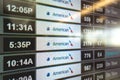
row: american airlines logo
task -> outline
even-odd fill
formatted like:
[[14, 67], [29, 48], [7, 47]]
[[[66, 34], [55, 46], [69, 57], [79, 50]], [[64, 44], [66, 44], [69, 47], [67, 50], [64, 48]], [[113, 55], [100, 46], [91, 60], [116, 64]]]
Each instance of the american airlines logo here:
[[69, 43], [72, 47], [74, 45], [72, 43], [69, 39]]
[[70, 53], [69, 56], [72, 61], [73, 59], [73, 57]]
[[73, 0], [52, 0], [59, 3], [67, 4], [71, 4], [69, 5], [73, 6], [72, 1]]
[[47, 27], [47, 31], [51, 31], [58, 32], [68, 32], [73, 33], [73, 31], [71, 27], [64, 28], [54, 27], [53, 28]]
[[47, 46], [72, 46], [70, 47], [74, 46], [72, 42], [70, 40], [67, 42], [52, 42], [54, 43], [49, 42], [48, 41]]
[[71, 73], [74, 73], [72, 69], [70, 67], [69, 69]]
[[69, 27], [70, 32], [73, 33], [73, 29], [72, 31], [71, 27]]
[[69, 67], [69, 68], [65, 70], [57, 71], [52, 73], [48, 72], [46, 76], [48, 77], [60, 75], [66, 74], [70, 74], [68, 73], [73, 74], [74, 73], [72, 69], [72, 68]]
[[69, 12], [69, 17], [70, 17], [72, 21], [73, 19], [73, 18], [71, 14]]
[[70, 54], [63, 56], [57, 56], [50, 58], [49, 56], [46, 61], [48, 61], [48, 62], [52, 60], [56, 61], [65, 60], [73, 60], [74, 59], [72, 55]]
[[71, 18], [69, 19], [73, 20], [73, 17], [71, 13], [64, 14], [59, 12], [47, 12], [46, 15], [49, 16], [59, 17], [64, 18]]

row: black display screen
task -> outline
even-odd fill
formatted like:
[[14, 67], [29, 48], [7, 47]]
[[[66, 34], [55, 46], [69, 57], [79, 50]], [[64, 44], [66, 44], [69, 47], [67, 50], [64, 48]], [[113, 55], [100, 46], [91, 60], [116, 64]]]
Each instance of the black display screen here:
[[81, 56], [82, 60], [89, 60], [93, 59], [93, 51], [82, 51], [81, 54], [82, 52]]
[[34, 71], [30, 71], [28, 72], [18, 73], [14, 74], [6, 75], [3, 76], [3, 80], [36, 80], [36, 72]]
[[96, 50], [94, 51], [95, 55], [95, 59], [104, 58], [105, 58], [105, 50]]
[[105, 69], [105, 61], [101, 61], [99, 62], [95, 62], [95, 70], [98, 70]]
[[32, 33], [35, 33], [35, 21], [25, 20], [11, 19], [4, 18], [4, 32], [7, 33], [30, 33], [28, 34]]
[[82, 64], [81, 68], [82, 66], [82, 71], [81, 69], [82, 73], [89, 72], [93, 71], [93, 63], [86, 63]]
[[4, 40], [4, 51], [24, 51], [31, 50], [35, 50], [35, 46], [36, 48], [35, 44], [36, 46], [35, 39], [36, 38], [26, 38], [28, 37], [24, 38], [12, 38], [8, 37], [10, 38], [6, 38], [2, 39]]
[[104, 25], [105, 21], [105, 16], [94, 16], [94, 24], [100, 24], [101, 26]]
[[105, 75], [106, 77], [105, 72], [102, 72], [100, 73], [95, 74], [95, 80], [105, 80]]
[[83, 75], [82, 80], [94, 80], [94, 76], [93, 75], [89, 75], [88, 76], [84, 76]]
[[4, 68], [3, 66], [4, 70], [4, 71], [11, 70], [19, 69], [24, 68], [35, 67], [35, 55], [34, 54], [32, 55], [20, 55], [16, 56], [18, 55], [14, 56], [5, 56], [3, 62], [4, 60]]
[[84, 48], [93, 48], [93, 42], [89, 40], [83, 39], [81, 41], [81, 47]]
[[18, 1], [20, 2], [13, 0], [3, 0], [3, 13], [7, 14], [16, 15], [22, 16], [35, 17], [35, 13], [36, 15], [35, 10], [36, 12], [35, 8], [35, 4], [33, 2], [32, 4], [30, 3], [24, 2], [24, 3], [21, 1], [22, 2]]
[[93, 24], [93, 15], [83, 15], [81, 19], [83, 25], [85, 23], [88, 24]]
[[81, 6], [82, 10], [88, 9], [86, 10], [91, 10], [92, 13], [93, 9], [92, 11], [93, 8], [93, 4], [89, 2], [84, 1], [80, 2], [82, 3]]

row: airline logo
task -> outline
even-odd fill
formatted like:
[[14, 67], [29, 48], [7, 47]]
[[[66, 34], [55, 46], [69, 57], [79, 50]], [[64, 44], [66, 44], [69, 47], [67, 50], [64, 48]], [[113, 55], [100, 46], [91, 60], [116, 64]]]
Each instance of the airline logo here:
[[74, 59], [72, 55], [70, 54], [69, 54], [65, 56], [59, 56], [50, 58], [49, 56], [46, 60], [47, 62], [48, 60], [48, 62], [52, 60], [56, 61], [61, 60], [73, 60]]
[[73, 29], [72, 31], [71, 27], [69, 27], [70, 32], [73, 33]]
[[73, 5], [72, 0], [69, 0], [70, 3], [72, 7]]
[[73, 47], [74, 46], [72, 42], [70, 40], [67, 42], [52, 42], [54, 43], [49, 42], [48, 41], [47, 46], [69, 46]]
[[69, 69], [71, 73], [74, 73], [72, 69], [70, 67]]
[[70, 59], [73, 60], [74, 59], [72, 55], [70, 53], [69, 55]]
[[73, 18], [71, 14], [69, 12], [69, 17], [70, 17], [72, 21], [73, 19]]
[[73, 33], [73, 31], [71, 27], [64, 28], [56, 27], [52, 27], [54, 28], [47, 27], [46, 31], [47, 30], [48, 31], [61, 32], [68, 32]]
[[68, 74], [73, 74], [75, 72], [72, 70], [73, 69], [69, 67], [68, 69], [64, 70], [62, 70], [54, 72], [48, 72], [46, 76], [47, 77], [55, 76], [59, 75]]
[[71, 4], [69, 5], [73, 6], [72, 0], [53, 0], [53, 1], [65, 4]]
[[[65, 22], [82, 23], [81, 22], [81, 12], [77, 11], [70, 10], [58, 8], [49, 6], [37, 5], [36, 8], [36, 18], [41, 19], [51, 20]], [[71, 7], [69, 5], [66, 6]]]
[[74, 45], [72, 43], [69, 39], [69, 43], [72, 47]]
[[79, 64], [73, 64], [60, 66], [56, 66], [48, 68], [38, 69], [36, 71], [36, 79], [39, 80], [39, 79], [44, 80], [54, 80], [58, 79], [72, 76], [81, 74], [81, 63], [77, 63]]
[[47, 16], [51, 16], [64, 18], [67, 19], [68, 18], [69, 19], [70, 17], [71, 20], [75, 20], [74, 19], [71, 13], [66, 13], [68, 14], [57, 12], [49, 12], [49, 10], [46, 14]]

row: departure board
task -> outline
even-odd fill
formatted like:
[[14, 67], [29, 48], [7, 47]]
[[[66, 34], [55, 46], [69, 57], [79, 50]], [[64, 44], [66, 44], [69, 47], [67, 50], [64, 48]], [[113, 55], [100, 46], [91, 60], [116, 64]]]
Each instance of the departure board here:
[[0, 80], [120, 80], [120, 37], [119, 39], [120, 29], [120, 1], [118, 0], [0, 0], [0, 42], [1, 40], [0, 47]]

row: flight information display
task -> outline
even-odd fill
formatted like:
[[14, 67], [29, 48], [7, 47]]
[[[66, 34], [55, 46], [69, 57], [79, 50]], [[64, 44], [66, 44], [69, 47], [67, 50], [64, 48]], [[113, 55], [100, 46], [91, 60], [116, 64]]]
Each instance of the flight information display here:
[[120, 29], [119, 27], [120, 23], [120, 1], [118, 0], [0, 0], [0, 39], [1, 43], [0, 44], [0, 80], [120, 80], [120, 41], [119, 37]]

